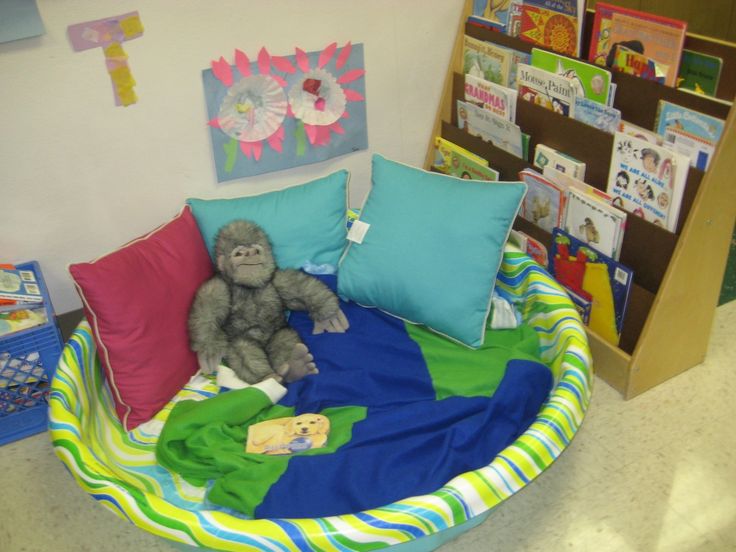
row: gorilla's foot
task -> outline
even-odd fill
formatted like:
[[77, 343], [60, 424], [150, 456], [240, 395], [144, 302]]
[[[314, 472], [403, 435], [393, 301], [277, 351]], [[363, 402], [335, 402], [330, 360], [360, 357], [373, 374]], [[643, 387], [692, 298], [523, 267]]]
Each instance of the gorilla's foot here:
[[297, 381], [309, 375], [318, 374], [318, 369], [313, 361], [313, 357], [304, 343], [296, 343], [288, 361], [280, 366], [276, 371], [278, 375], [283, 377], [284, 382], [289, 383]]

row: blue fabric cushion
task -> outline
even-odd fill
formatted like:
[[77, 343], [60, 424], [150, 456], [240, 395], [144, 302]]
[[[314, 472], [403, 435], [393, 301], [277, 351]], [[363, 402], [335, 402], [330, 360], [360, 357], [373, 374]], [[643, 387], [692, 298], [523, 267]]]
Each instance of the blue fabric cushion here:
[[344, 249], [346, 233], [347, 189], [349, 173], [343, 169], [329, 175], [301, 185], [259, 195], [227, 199], [187, 199], [190, 205], [208, 249], [213, 259], [215, 239], [220, 228], [237, 219], [250, 220], [260, 225], [270, 237], [277, 264], [281, 268], [301, 268], [308, 262], [316, 265], [327, 264], [336, 266]]
[[373, 306], [411, 322], [423, 324], [437, 332], [472, 347], [482, 346], [493, 289], [502, 257], [502, 250], [526, 190], [526, 185], [520, 182], [493, 183], [460, 179], [414, 168], [374, 155], [372, 167], [372, 186], [360, 215], [360, 221], [370, 225], [361, 243], [349, 243], [339, 266], [338, 291], [341, 296], [365, 306]]

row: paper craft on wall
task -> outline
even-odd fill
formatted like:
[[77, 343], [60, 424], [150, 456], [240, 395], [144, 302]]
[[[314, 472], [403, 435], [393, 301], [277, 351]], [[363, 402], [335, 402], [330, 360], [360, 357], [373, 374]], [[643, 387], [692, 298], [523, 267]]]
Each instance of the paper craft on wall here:
[[297, 47], [291, 56], [273, 56], [263, 47], [252, 62], [244, 52], [236, 49], [233, 66], [221, 57], [202, 73], [218, 182], [309, 164], [367, 148], [366, 106], [364, 76], [363, 45], [348, 42], [341, 49], [334, 42], [321, 51], [307, 53]]
[[95, 48], [103, 48], [107, 69], [111, 79], [116, 105], [127, 106], [137, 102], [137, 97], [134, 90], [136, 84], [127, 62], [128, 57], [122, 47], [122, 42], [140, 37], [143, 33], [143, 28], [137, 11], [117, 16], [70, 25], [67, 30], [69, 39], [75, 52]]

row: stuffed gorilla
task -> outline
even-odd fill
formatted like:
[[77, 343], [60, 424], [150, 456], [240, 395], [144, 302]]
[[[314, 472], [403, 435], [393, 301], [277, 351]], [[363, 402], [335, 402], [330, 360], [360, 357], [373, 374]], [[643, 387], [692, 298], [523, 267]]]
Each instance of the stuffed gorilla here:
[[189, 331], [192, 350], [197, 353], [201, 371], [206, 374], [214, 373], [223, 359], [239, 379], [248, 384], [258, 383], [269, 378], [289, 383], [318, 372], [312, 356], [295, 331], [287, 325], [286, 310], [306, 310], [314, 323], [313, 333], [344, 333], [350, 325], [340, 307], [337, 296], [318, 279], [293, 269], [282, 270], [277, 268], [268, 236], [258, 225], [249, 221], [239, 220], [224, 226], [217, 235], [215, 249], [217, 269], [216, 274], [198, 289], [189, 316]]

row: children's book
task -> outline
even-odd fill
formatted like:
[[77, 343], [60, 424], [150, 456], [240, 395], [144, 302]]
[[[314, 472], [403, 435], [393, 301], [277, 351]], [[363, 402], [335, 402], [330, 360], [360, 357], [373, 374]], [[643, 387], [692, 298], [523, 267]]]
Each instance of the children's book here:
[[485, 141], [491, 142], [495, 146], [520, 158], [524, 158], [524, 149], [522, 141], [522, 134], [519, 126], [489, 111], [470, 103], [458, 100], [457, 104], [459, 128], [466, 130], [469, 134], [479, 137]]
[[517, 247], [521, 252], [526, 252], [527, 246], [528, 236], [523, 232], [515, 229], [511, 229], [509, 235], [508, 242], [513, 245]]
[[611, 80], [611, 72], [605, 68], [576, 59], [571, 58], [552, 52], [545, 51], [538, 48], [532, 48], [531, 65], [555, 74], [568, 78], [574, 86], [577, 98], [587, 98], [603, 105], [608, 105]]
[[532, 169], [525, 169], [519, 173], [519, 178], [527, 184], [527, 192], [523, 200], [520, 212], [521, 217], [535, 224], [550, 233], [554, 227], [561, 226], [564, 217], [566, 198], [566, 189]]
[[716, 144], [700, 137], [689, 133], [674, 126], [670, 126], [665, 129], [664, 136], [664, 145], [670, 149], [687, 156], [690, 160], [690, 166], [691, 166], [703, 171], [707, 170], [711, 159], [715, 152]]
[[577, 179], [584, 180], [585, 176], [586, 164], [564, 153], [543, 144], [537, 144], [533, 161], [533, 165], [543, 171], [545, 167], [550, 166], [562, 172], [570, 175]]
[[435, 160], [432, 166], [440, 172], [461, 178], [477, 180], [485, 180], [496, 181], [500, 178], [498, 171], [488, 167], [488, 161], [451, 142], [440, 137], [435, 137]]
[[499, 47], [492, 43], [484, 41], [465, 35], [464, 39], [463, 62], [463, 73], [472, 75], [504, 86], [508, 86], [510, 69], [512, 60], [510, 52], [505, 48]]
[[518, 69], [517, 82], [519, 97], [565, 116], [572, 116], [574, 112], [574, 105], [576, 94], [575, 87], [569, 79], [530, 65], [520, 64]]
[[507, 32], [509, 27], [512, 10], [514, 4], [520, 4], [521, 0], [502, 1], [494, 0], [474, 0], [473, 5], [472, 18], [480, 24], [503, 32]]
[[589, 184], [568, 174], [562, 172], [548, 165], [543, 170], [543, 174], [546, 178], [550, 179], [562, 187], [568, 189], [575, 189], [583, 193], [593, 197], [603, 202], [613, 206], [614, 197], [602, 190], [600, 190]]
[[543, 267], [547, 267], [549, 260], [548, 249], [543, 243], [530, 236], [526, 235], [527, 240], [526, 245], [526, 254], [530, 256], [533, 260]]
[[678, 87], [684, 89], [712, 97], [716, 95], [720, 80], [723, 63], [723, 59], [719, 57], [691, 50], [685, 49], [683, 51], [678, 77]]
[[615, 133], [621, 120], [621, 112], [616, 108], [600, 104], [587, 98], [576, 97], [573, 113], [573, 118], [598, 129], [611, 134]]
[[28, 308], [6, 312], [0, 312], [0, 336], [5, 336], [23, 330], [38, 326], [47, 323], [48, 319], [45, 308], [41, 307], [39, 308]]
[[597, 1], [596, 5], [588, 59], [598, 65], [612, 66], [614, 45], [620, 44], [668, 66], [668, 71], [665, 83], [674, 87], [687, 28], [687, 22]]
[[580, 51], [582, 20], [585, 14], [585, 2], [576, 0], [524, 0], [521, 10], [521, 20], [519, 37], [524, 40], [544, 47], [566, 55], [578, 56]]
[[635, 76], [639, 78], [656, 82], [660, 84], [664, 84], [670, 68], [666, 65], [627, 47], [620, 44], [615, 47], [613, 57], [612, 70], [621, 72]]
[[620, 199], [616, 201], [616, 205], [670, 231], [675, 231], [686, 180], [689, 169], [689, 159], [683, 155], [665, 148], [619, 132], [615, 134], [607, 189], [608, 193]]
[[659, 100], [655, 125], [655, 129], [658, 134], [664, 136], [665, 130], [669, 127], [674, 127], [680, 130], [699, 137], [705, 140], [717, 143], [723, 132], [725, 125], [725, 121], [673, 103], [663, 100]]
[[465, 101], [472, 103], [490, 111], [511, 122], [515, 122], [516, 109], [517, 91], [489, 81], [467, 74], [465, 77]]
[[330, 428], [330, 421], [325, 415], [306, 413], [298, 416], [266, 420], [249, 426], [247, 432], [246, 453], [273, 455], [287, 455], [308, 450], [322, 448], [326, 446]]
[[39, 303], [43, 302], [42, 294], [35, 275], [32, 270], [7, 269], [0, 269], [0, 299], [2, 299], [24, 303]]
[[625, 266], [559, 228], [553, 230], [549, 264], [549, 271], [565, 288], [590, 301], [588, 327], [611, 344], [618, 345], [633, 281], [633, 271]]
[[568, 194], [563, 227], [567, 232], [612, 258], [618, 261], [626, 220], [626, 213], [593, 196], [573, 188], [568, 190]]
[[619, 124], [618, 131], [630, 136], [632, 136], [656, 145], [663, 145], [663, 137], [655, 132], [644, 128], [624, 120], [621, 120]]

